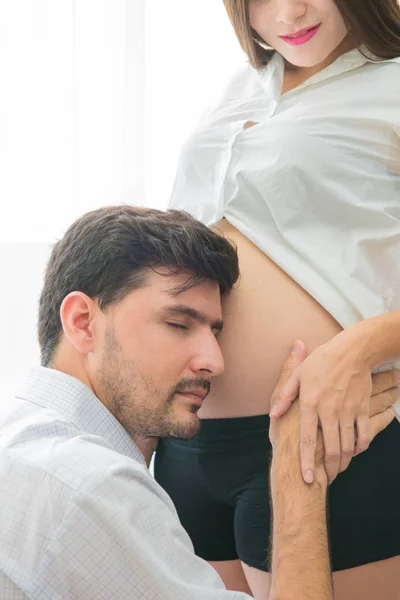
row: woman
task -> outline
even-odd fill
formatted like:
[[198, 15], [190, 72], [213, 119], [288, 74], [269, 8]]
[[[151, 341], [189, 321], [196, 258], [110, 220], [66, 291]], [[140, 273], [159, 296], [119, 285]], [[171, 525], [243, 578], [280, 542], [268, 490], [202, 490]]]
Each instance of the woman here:
[[330, 486], [330, 527], [335, 598], [342, 600], [398, 600], [400, 593], [400, 520], [396, 512], [400, 502], [400, 424], [395, 420], [364, 454], [349, 460], [368, 446], [367, 414], [372, 371], [400, 356], [399, 342], [391, 333], [399, 318], [400, 290], [400, 8], [397, 0], [224, 0], [228, 14], [251, 64], [235, 76], [219, 104], [206, 115], [183, 149], [170, 207], [187, 210], [237, 243], [242, 277], [239, 285], [223, 304], [225, 327], [219, 339], [225, 359], [225, 374], [216, 380], [199, 413], [202, 419], [201, 434], [191, 442], [172, 440], [160, 444], [154, 469], [158, 480], [170, 494], [199, 555], [213, 563], [229, 588], [249, 590], [260, 599], [269, 576], [265, 556], [269, 538], [269, 519], [264, 510], [268, 500], [268, 434], [270, 402], [281, 366], [294, 339], [303, 339], [309, 354], [274, 411], [281, 415], [300, 390], [302, 471], [306, 481], [312, 481], [314, 448], [318, 419], [323, 431], [326, 454], [326, 469], [331, 481], [348, 467]]

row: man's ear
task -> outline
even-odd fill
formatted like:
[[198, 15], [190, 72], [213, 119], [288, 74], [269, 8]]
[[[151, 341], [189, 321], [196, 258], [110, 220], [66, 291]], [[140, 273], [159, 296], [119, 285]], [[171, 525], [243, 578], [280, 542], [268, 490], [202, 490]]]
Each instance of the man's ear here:
[[60, 310], [60, 317], [64, 334], [72, 346], [81, 354], [87, 354], [93, 351], [95, 346], [95, 317], [100, 309], [95, 301], [82, 292], [76, 291], [67, 295], [63, 301]]

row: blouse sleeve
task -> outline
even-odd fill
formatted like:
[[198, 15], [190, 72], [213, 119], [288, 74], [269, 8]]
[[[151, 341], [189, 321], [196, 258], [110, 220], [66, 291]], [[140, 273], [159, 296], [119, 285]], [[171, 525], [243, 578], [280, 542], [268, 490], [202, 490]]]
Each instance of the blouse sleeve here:
[[170, 208], [185, 210], [207, 225], [213, 225], [224, 216], [225, 180], [237, 136], [243, 132], [244, 123], [254, 117], [254, 100], [262, 89], [259, 77], [252, 67], [247, 65], [236, 73], [213, 108], [204, 113], [195, 130], [183, 146], [179, 159], [177, 171], [169, 204]]

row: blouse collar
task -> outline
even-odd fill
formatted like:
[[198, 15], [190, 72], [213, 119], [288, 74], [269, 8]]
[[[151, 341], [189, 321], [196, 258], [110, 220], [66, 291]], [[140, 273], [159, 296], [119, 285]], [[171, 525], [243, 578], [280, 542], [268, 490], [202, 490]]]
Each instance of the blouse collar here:
[[[285, 95], [296, 92], [327, 79], [339, 76], [347, 72], [361, 67], [367, 63], [394, 62], [400, 63], [400, 57], [389, 59], [381, 59], [375, 56], [364, 46], [349, 51], [339, 57], [332, 63], [314, 75], [292, 90], [286, 93]], [[271, 77], [277, 78], [281, 81], [283, 79], [284, 65], [284, 60], [280, 54], [276, 52], [265, 69], [260, 72], [261, 79], [264, 86], [269, 88], [271, 81]]]

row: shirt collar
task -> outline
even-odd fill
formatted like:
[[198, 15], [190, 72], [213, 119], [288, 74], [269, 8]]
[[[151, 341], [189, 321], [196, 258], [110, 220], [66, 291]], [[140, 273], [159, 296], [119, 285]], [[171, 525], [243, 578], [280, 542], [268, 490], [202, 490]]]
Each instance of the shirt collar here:
[[[309, 86], [340, 75], [344, 73], [361, 67], [367, 63], [386, 62], [400, 62], [400, 57], [389, 59], [381, 59], [375, 56], [364, 46], [352, 50], [342, 55], [330, 65], [314, 75], [298, 86], [285, 94], [286, 95], [297, 92]], [[272, 72], [279, 73], [279, 77], [283, 79], [284, 62], [282, 56], [276, 52], [267, 66], [260, 74], [265, 86], [270, 81], [270, 77], [266, 77]]]
[[80, 430], [90, 434], [105, 438], [117, 451], [144, 464], [145, 462], [143, 456], [126, 431], [118, 421], [87, 386], [81, 381], [62, 372], [44, 367], [35, 367], [30, 370], [21, 384], [15, 396], [19, 398], [43, 407], [52, 409], [60, 413]]

